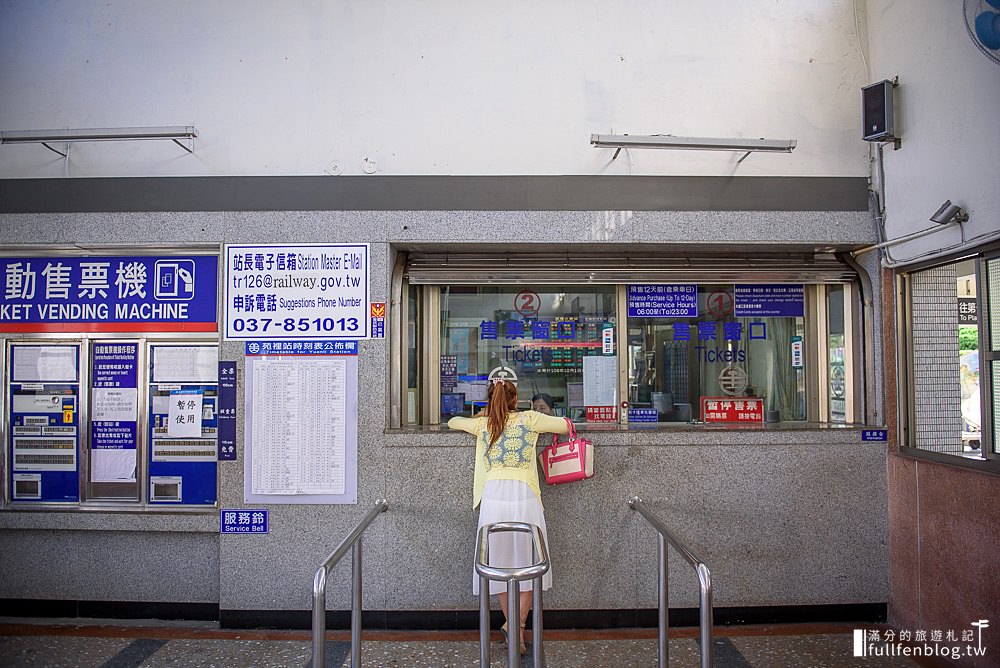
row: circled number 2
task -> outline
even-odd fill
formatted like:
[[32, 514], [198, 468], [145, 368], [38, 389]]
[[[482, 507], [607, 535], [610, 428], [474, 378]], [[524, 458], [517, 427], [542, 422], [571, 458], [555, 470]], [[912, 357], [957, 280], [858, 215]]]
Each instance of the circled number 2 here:
[[515, 308], [520, 315], [527, 316], [532, 316], [537, 315], [540, 309], [541, 299], [537, 292], [530, 290], [521, 290], [515, 297]]

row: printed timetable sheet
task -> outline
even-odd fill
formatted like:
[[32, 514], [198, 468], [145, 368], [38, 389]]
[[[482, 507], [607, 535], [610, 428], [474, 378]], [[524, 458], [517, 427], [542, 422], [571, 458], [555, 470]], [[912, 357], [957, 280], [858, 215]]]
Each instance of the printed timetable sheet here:
[[[284, 356], [277, 358], [260, 358], [253, 361], [250, 376], [253, 395], [252, 406], [248, 407], [252, 422], [249, 437], [252, 462], [250, 496], [267, 495], [277, 502], [272, 496], [345, 495], [348, 491], [347, 456], [356, 456], [356, 442], [348, 449], [349, 434], [356, 439], [356, 401], [347, 401], [357, 388], [351, 381], [351, 372], [356, 373], [356, 361], [342, 357]], [[310, 503], [306, 499], [287, 502]]]

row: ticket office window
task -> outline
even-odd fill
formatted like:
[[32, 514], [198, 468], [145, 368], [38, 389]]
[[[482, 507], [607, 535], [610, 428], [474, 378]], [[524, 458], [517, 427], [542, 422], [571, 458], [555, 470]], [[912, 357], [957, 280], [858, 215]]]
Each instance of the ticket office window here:
[[632, 297], [625, 298], [629, 306], [627, 353], [629, 422], [642, 423], [726, 422], [733, 423], [786, 422], [853, 423], [863, 414], [862, 395], [857, 389], [860, 372], [857, 292], [853, 284], [729, 284], [683, 284], [626, 286], [627, 290], [689, 291], [688, 301], [661, 301], [677, 314], [638, 309]]
[[802, 421], [806, 419], [805, 364], [801, 350], [805, 331], [804, 307], [801, 316], [765, 317], [737, 317], [733, 284], [689, 286], [697, 300], [697, 309], [692, 299], [685, 315], [629, 318], [628, 355], [629, 364], [628, 397], [631, 418], [637, 422], [680, 422], [701, 421], [712, 416], [703, 415], [707, 401], [757, 399], [754, 415], [734, 416], [738, 421], [761, 421], [765, 416], [758, 413], [764, 410], [769, 421]]
[[994, 305], [1000, 302], [1000, 255], [986, 253], [902, 274], [900, 278], [904, 307], [901, 320], [902, 348], [907, 355], [908, 421], [904, 445], [942, 461], [985, 461], [995, 468], [998, 442], [997, 415], [1000, 408], [1000, 318]]
[[403, 369], [407, 383], [403, 424], [437, 424], [454, 415], [473, 415], [485, 401], [486, 374], [501, 363], [518, 373], [521, 409], [533, 406], [532, 397], [544, 396], [554, 412], [580, 422], [686, 423], [703, 421], [702, 402], [709, 397], [759, 398], [759, 421], [820, 421], [851, 422], [860, 411], [854, 386], [857, 373], [854, 291], [851, 285], [800, 285], [800, 309], [762, 317], [737, 314], [734, 284], [704, 284], [691, 287], [697, 308], [682, 316], [630, 316], [623, 320], [622, 314], [639, 312], [629, 306], [628, 285], [409, 286]]
[[[485, 405], [488, 373], [502, 365], [514, 370], [518, 378], [519, 408], [526, 410], [533, 406], [543, 411], [581, 421], [585, 418], [586, 407], [596, 403], [614, 405], [616, 382], [614, 346], [604, 344], [605, 332], [613, 332], [616, 322], [616, 291], [614, 286], [576, 286], [544, 285], [533, 286], [494, 285], [490, 286], [434, 286], [433, 295], [438, 303], [438, 365], [440, 394], [432, 418], [445, 423], [453, 415], [472, 415]], [[603, 392], [609, 397], [599, 400], [586, 394]]]

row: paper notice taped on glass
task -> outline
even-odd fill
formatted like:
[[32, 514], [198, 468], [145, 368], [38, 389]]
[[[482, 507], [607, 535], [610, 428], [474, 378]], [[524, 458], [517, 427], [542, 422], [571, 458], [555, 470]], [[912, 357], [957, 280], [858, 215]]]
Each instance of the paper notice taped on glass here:
[[203, 394], [199, 392], [178, 391], [170, 393], [170, 401], [168, 414], [167, 435], [171, 437], [202, 437], [202, 412]]
[[613, 356], [595, 356], [583, 357], [584, 405], [589, 406], [617, 406], [617, 358]]

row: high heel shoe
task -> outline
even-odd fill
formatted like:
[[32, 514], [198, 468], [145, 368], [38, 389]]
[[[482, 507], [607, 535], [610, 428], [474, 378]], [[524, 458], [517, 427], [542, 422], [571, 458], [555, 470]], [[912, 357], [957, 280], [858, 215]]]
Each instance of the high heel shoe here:
[[[519, 649], [521, 656], [527, 653], [526, 645], [524, 641], [523, 636], [524, 627], [522, 625], [521, 630], [521, 636], [519, 644]], [[507, 625], [505, 622], [500, 629], [504, 639], [504, 642], [509, 645], [510, 639]]]

